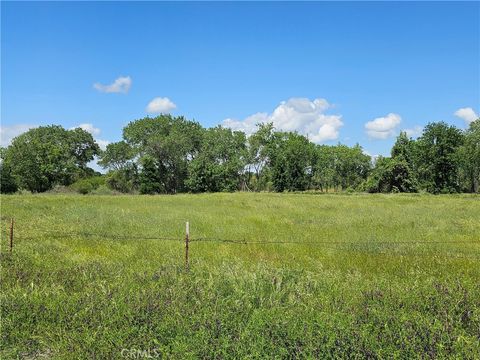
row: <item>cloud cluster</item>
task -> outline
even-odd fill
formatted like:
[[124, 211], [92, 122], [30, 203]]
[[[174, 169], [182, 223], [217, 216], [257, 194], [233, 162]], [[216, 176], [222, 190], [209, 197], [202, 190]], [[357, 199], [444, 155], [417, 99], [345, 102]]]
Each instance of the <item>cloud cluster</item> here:
[[0, 146], [5, 147], [9, 145], [13, 139], [14, 138], [27, 131], [32, 128], [34, 128], [37, 126], [25, 124], [14, 124], [16, 125], [4, 126], [0, 126]]
[[167, 113], [176, 108], [176, 104], [171, 101], [168, 97], [156, 97], [149, 102], [146, 108], [146, 112], [149, 113]]
[[132, 82], [131, 78], [128, 76], [124, 77], [120, 77], [116, 79], [115, 80], [112, 84], [108, 85], [104, 85], [99, 83], [96, 83], [93, 85], [95, 89], [101, 92], [108, 93], [128, 93], [129, 90], [131, 86]]
[[477, 114], [475, 112], [471, 107], [467, 107], [465, 108], [461, 108], [457, 110], [454, 114], [456, 116], [462, 119], [466, 122], [467, 125], [479, 118], [480, 116]]
[[400, 115], [394, 113], [390, 113], [384, 117], [380, 117], [366, 123], [365, 128], [367, 134], [370, 138], [379, 139], [386, 139], [395, 135], [397, 128], [401, 121]]
[[76, 128], [80, 128], [88, 132], [94, 136], [95, 136], [99, 135], [101, 131], [100, 129], [95, 127], [90, 123], [84, 123], [77, 126], [76, 127]]
[[265, 113], [257, 113], [249, 116], [243, 120], [238, 120], [229, 118], [222, 121], [222, 126], [237, 130], [243, 131], [248, 135], [256, 131], [256, 124], [261, 123], [272, 123], [276, 129], [283, 131], [296, 131], [301, 134], [308, 136], [310, 140], [316, 143], [332, 140], [336, 140], [339, 136], [339, 131], [343, 124], [341, 115], [330, 115], [323, 113], [331, 107], [327, 100], [320, 98], [315, 99], [312, 101], [307, 98], [290, 98], [289, 100], [283, 101], [275, 108], [271, 114]]

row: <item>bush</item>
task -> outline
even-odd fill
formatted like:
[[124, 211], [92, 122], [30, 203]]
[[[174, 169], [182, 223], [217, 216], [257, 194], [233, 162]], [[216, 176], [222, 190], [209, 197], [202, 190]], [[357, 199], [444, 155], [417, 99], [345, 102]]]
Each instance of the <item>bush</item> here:
[[91, 191], [90, 194], [95, 195], [116, 195], [121, 194], [121, 193], [115, 190], [110, 189], [107, 185], [103, 184], [105, 185], [100, 185], [98, 188]]
[[4, 164], [0, 164], [0, 193], [15, 193], [18, 189], [17, 183], [16, 183], [15, 179], [11, 173], [11, 170], [9, 166]]
[[108, 188], [117, 192], [126, 193], [131, 193], [135, 192], [138, 188], [138, 177], [135, 169], [127, 169], [123, 170], [110, 171], [105, 177], [105, 181]]
[[[47, 191], [46, 192], [46, 193], [51, 194], [70, 194], [75, 192], [75, 190], [70, 187], [62, 185], [55, 185], [53, 188]], [[28, 193], [30, 193], [29, 191]]]
[[375, 167], [367, 179], [360, 188], [364, 191], [371, 193], [378, 193], [376, 192], [385, 193], [392, 192], [396, 193], [401, 192], [417, 192], [417, 182], [409, 165], [405, 160], [396, 158], [386, 158], [380, 157], [377, 162]]
[[70, 188], [79, 193], [83, 194], [87, 194], [95, 190], [100, 186], [105, 184], [105, 180], [103, 176], [96, 176], [94, 177], [93, 177], [81, 179], [70, 185]]

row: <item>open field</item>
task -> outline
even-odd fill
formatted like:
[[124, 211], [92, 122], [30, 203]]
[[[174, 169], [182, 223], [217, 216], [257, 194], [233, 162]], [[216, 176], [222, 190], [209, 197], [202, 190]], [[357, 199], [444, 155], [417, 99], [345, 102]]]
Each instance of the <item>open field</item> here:
[[[236, 193], [168, 196], [114, 196], [28, 195], [2, 196], [1, 342], [0, 355], [1, 359], [41, 356], [64, 359], [81, 358], [141, 358], [146, 355], [168, 358], [289, 358], [361, 357], [434, 358], [453, 357], [469, 359], [480, 358], [480, 196], [255, 194]], [[184, 270], [184, 229], [187, 219], [191, 227], [190, 272]], [[14, 253], [8, 254], [6, 228], [9, 217], [16, 218]], [[221, 239], [248, 243], [226, 242]]]

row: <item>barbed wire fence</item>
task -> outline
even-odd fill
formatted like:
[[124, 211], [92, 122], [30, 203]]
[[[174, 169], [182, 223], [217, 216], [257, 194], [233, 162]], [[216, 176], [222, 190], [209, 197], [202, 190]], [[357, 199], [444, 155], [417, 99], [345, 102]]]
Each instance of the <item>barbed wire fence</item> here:
[[[81, 231], [63, 231], [60, 229], [47, 229], [27, 228], [28, 231], [35, 232], [36, 236], [29, 235], [25, 236], [21, 230], [15, 229], [16, 223], [13, 218], [8, 220], [6, 228], [2, 223], [2, 238], [4, 227], [6, 236], [9, 252], [12, 253], [15, 244], [17, 240], [36, 240], [42, 237], [46, 237], [54, 239], [72, 238], [73, 239], [86, 239], [125, 240], [139, 240], [170, 241], [185, 245], [185, 266], [188, 271], [189, 265], [189, 245], [192, 243], [209, 242], [233, 244], [244, 245], [304, 245], [338, 249], [338, 246], [350, 247], [361, 246], [390, 246], [392, 247], [400, 245], [432, 245], [432, 246], [444, 244], [475, 244], [480, 245], [480, 234], [479, 239], [459, 240], [386, 240], [364, 241], [350, 241], [326, 240], [322, 239], [305, 241], [285, 240], [271, 240], [267, 239], [263, 240], [242, 238], [237, 239], [216, 237], [212, 236], [194, 237], [190, 237], [189, 222], [186, 223], [186, 230], [183, 236], [176, 235], [168, 236], [154, 235], [120, 234], [95, 232]], [[361, 252], [360, 248], [350, 252]]]

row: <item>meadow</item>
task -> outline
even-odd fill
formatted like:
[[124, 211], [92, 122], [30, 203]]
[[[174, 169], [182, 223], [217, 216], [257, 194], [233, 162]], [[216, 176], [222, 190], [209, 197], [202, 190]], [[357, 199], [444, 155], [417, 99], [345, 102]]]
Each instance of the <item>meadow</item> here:
[[[1, 247], [1, 337], [0, 358], [107, 359], [152, 357], [183, 359], [206, 358], [447, 358], [480, 359], [480, 197], [472, 195], [328, 194], [219, 193], [175, 196], [13, 195], [1, 197], [2, 232]], [[190, 270], [184, 268], [185, 221], [190, 221]], [[15, 217], [15, 242], [12, 255], [8, 250], [7, 224], [11, 217]]]

